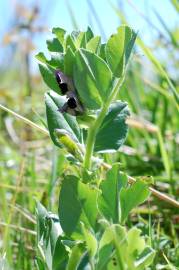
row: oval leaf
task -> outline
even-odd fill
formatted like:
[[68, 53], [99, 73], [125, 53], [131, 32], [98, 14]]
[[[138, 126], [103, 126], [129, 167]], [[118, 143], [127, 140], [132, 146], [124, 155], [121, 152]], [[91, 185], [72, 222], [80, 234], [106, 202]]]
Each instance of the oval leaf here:
[[112, 35], [108, 41], [106, 45], [106, 55], [107, 61], [111, 69], [116, 77], [121, 77], [124, 72], [134, 45], [136, 37], [136, 33], [129, 27], [124, 25], [120, 27], [119, 26], [117, 34]]
[[74, 176], [66, 176], [62, 183], [60, 194], [59, 203], [59, 213], [60, 223], [63, 230], [67, 235], [71, 235], [74, 231], [79, 232], [80, 228], [80, 222], [83, 222], [88, 228], [90, 227], [95, 228], [97, 215], [97, 207], [96, 203], [97, 197], [97, 191], [86, 184], [82, 183], [79, 179]]
[[150, 194], [150, 192], [148, 186], [145, 182], [138, 180], [132, 186], [128, 188], [122, 188], [120, 192], [120, 198], [121, 216], [121, 222], [124, 223], [124, 222], [127, 218], [130, 211], [135, 207], [142, 203], [147, 199]]
[[111, 86], [112, 75], [110, 70], [105, 61], [95, 54], [91, 52], [84, 49], [80, 49], [76, 54], [76, 60], [74, 68], [73, 76], [76, 88], [82, 102], [87, 108], [92, 109], [96, 109], [100, 108], [107, 98], [110, 92]]
[[98, 51], [100, 48], [101, 41], [101, 37], [99, 36], [95, 36], [97, 37], [93, 37], [86, 45], [86, 49], [94, 53], [98, 53]]
[[95, 151], [102, 152], [110, 152], [116, 150], [118, 150], [121, 145], [123, 145], [127, 135], [128, 127], [126, 123], [125, 122], [126, 119], [129, 114], [129, 110], [126, 102], [117, 101], [112, 104], [111, 105], [107, 114], [104, 119], [102, 124], [97, 134], [96, 138], [95, 147]]
[[120, 220], [118, 220], [119, 210], [118, 200], [119, 186], [119, 166], [120, 165], [116, 164], [107, 172], [106, 179], [101, 182], [100, 187], [100, 188], [102, 192], [98, 199], [98, 206], [100, 211], [109, 222], [112, 220], [115, 224], [116, 223]]

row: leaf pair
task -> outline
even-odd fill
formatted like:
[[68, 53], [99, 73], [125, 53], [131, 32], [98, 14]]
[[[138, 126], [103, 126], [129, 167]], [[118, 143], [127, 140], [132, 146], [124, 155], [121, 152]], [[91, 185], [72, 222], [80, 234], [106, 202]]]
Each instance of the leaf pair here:
[[123, 224], [126, 220], [131, 210], [136, 207], [147, 199], [150, 193], [147, 184], [142, 181], [138, 181], [131, 186], [132, 187], [127, 187], [127, 177], [119, 173], [119, 165], [115, 164], [112, 169], [107, 172], [106, 179], [101, 182], [99, 189], [92, 188], [89, 184], [82, 183], [79, 179], [73, 176], [68, 176], [63, 180], [60, 194], [59, 207], [59, 213], [60, 221], [62, 228], [68, 236], [77, 230], [79, 233], [80, 227], [79, 229], [80, 222], [83, 222], [88, 228], [92, 228], [95, 232], [97, 219], [99, 215], [104, 217], [108, 222], [113, 223], [119, 223], [119, 222]]
[[119, 222], [123, 224], [126, 220], [131, 210], [136, 207], [147, 199], [150, 193], [147, 184], [142, 181], [138, 181], [131, 186], [132, 187], [127, 187], [127, 182], [128, 180], [126, 176], [119, 173], [119, 165], [115, 164], [112, 168], [107, 174], [106, 179], [101, 182], [100, 188], [102, 192], [98, 199], [98, 204], [99, 210], [104, 217], [110, 222], [117, 223]]

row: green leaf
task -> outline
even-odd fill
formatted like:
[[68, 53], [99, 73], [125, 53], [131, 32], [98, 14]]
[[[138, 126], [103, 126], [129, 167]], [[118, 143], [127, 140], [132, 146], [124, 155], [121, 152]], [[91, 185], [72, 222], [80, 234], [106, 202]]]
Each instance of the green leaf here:
[[124, 258], [128, 265], [129, 269], [142, 270], [143, 270], [152, 263], [153, 259], [154, 259], [155, 253], [153, 249], [151, 247], [147, 246], [146, 245], [144, 236], [141, 236], [141, 230], [137, 229], [136, 227], [132, 227], [128, 232], [127, 237], [127, 243], [128, 243]]
[[66, 54], [64, 56], [64, 71], [65, 75], [72, 77], [73, 75], [73, 67], [75, 60], [75, 56], [73, 52], [69, 46], [66, 51]]
[[62, 53], [59, 53], [52, 55], [50, 60], [47, 60], [46, 64], [56, 70], [58, 69], [59, 70], [63, 71], [64, 69], [64, 55]]
[[62, 242], [62, 238], [63, 237], [59, 236], [56, 242], [55, 248], [54, 249], [53, 256], [52, 269], [55, 270], [61, 270], [65, 269], [66, 262], [68, 258], [68, 254], [65, 248], [65, 247]]
[[58, 94], [60, 91], [59, 87], [55, 78], [55, 70], [52, 68], [46, 66], [42, 64], [39, 64], [39, 69], [43, 79], [47, 86], [51, 89], [57, 92]]
[[91, 227], [94, 229], [96, 225], [97, 209], [96, 201], [97, 199], [97, 191], [86, 184], [83, 184], [79, 179], [74, 176], [66, 176], [62, 183], [60, 194], [59, 203], [59, 213], [60, 223], [64, 232], [68, 235], [71, 235], [75, 230], [80, 233], [80, 222], [83, 222], [87, 227]]
[[123, 173], [125, 172], [120, 172], [120, 176], [119, 187], [119, 191], [120, 191], [122, 187], [126, 188], [128, 183], [128, 178], [127, 174]]
[[47, 60], [43, 52], [40, 52], [35, 56], [38, 61], [45, 64], [47, 63]]
[[86, 44], [86, 48], [89, 52], [90, 51], [94, 53], [98, 53], [98, 52], [100, 48], [101, 41], [101, 37], [99, 36], [97, 36], [93, 38]]
[[[45, 262], [40, 259], [39, 257], [35, 257], [35, 265], [37, 268], [37, 270], [46, 270], [46, 266]], [[1, 263], [0, 266], [1, 268]]]
[[66, 46], [65, 44], [66, 48], [66, 51], [68, 47], [71, 48], [71, 49], [75, 54], [76, 48], [75, 44], [71, 36], [69, 34], [66, 39]]
[[54, 38], [50, 40], [47, 40], [47, 47], [50, 52], [63, 52], [63, 47], [62, 45], [57, 38]]
[[[97, 215], [98, 211], [97, 206], [97, 202], [98, 190], [96, 190], [93, 186], [92, 188], [89, 184], [85, 184], [79, 181], [78, 190], [78, 192], [84, 214], [88, 221], [89, 225], [84, 222], [84, 223], [88, 228], [89, 226], [95, 230], [97, 219]], [[82, 222], [84, 221], [82, 220], [81, 220]]]
[[[96, 269], [109, 269], [107, 270], [116, 269], [126, 269], [139, 270], [143, 270], [152, 263], [154, 256], [154, 250], [150, 247], [146, 245], [144, 237], [140, 235], [141, 231], [133, 226], [127, 233], [126, 228], [118, 224], [114, 224], [107, 227], [104, 232], [100, 240], [99, 246], [99, 250], [104, 250], [104, 254], [106, 251], [106, 257], [104, 260], [108, 258], [106, 265], [100, 264], [104, 266]], [[112, 255], [110, 252], [110, 245], [112, 245]], [[107, 265], [107, 268], [104, 267]]]
[[66, 31], [64, 29], [57, 27], [56, 27], [52, 29], [52, 33], [55, 34], [59, 41], [63, 46], [64, 43], [64, 39]]
[[111, 88], [112, 75], [110, 70], [104, 60], [95, 54], [91, 52], [84, 49], [80, 49], [80, 50], [76, 52], [76, 58], [73, 75], [74, 81], [81, 100], [86, 107], [90, 109], [99, 109], [109, 96]]
[[[52, 214], [47, 212], [47, 211], [38, 201], [37, 203], [36, 210], [37, 218], [38, 244], [41, 248], [43, 251], [45, 258], [45, 260], [49, 270], [53, 270], [56, 269], [52, 267], [53, 263], [53, 257], [56, 256], [56, 249], [59, 249], [59, 243], [58, 241], [61, 228], [58, 220], [55, 216], [55, 221]], [[61, 251], [61, 254], [63, 258], [61, 258], [63, 261], [64, 255]], [[63, 247], [64, 252], [66, 252], [65, 248]], [[61, 250], [62, 252], [62, 248], [61, 246]], [[58, 257], [59, 261], [60, 257]]]
[[37, 225], [37, 237], [39, 242], [41, 238], [44, 233], [45, 229], [45, 225], [44, 222], [45, 218], [48, 214], [47, 210], [45, 208], [41, 203], [37, 202], [36, 205], [36, 209]]
[[108, 41], [106, 45], [106, 58], [109, 65], [111, 69], [116, 77], [121, 77], [123, 74], [125, 70], [127, 64], [134, 45], [136, 37], [136, 33], [129, 27], [124, 25], [120, 27], [119, 26], [117, 34], [112, 35]]
[[66, 113], [62, 113], [58, 111], [58, 108], [64, 106], [62, 105], [66, 102], [66, 98], [56, 94], [55, 92], [51, 91], [45, 94], [46, 111], [48, 127], [50, 134], [51, 138], [55, 145], [61, 147], [61, 146], [54, 133], [55, 129], [64, 129], [69, 133], [71, 138], [76, 142], [79, 142], [81, 139], [80, 130], [77, 122], [75, 117], [71, 115]]
[[101, 44], [100, 49], [99, 55], [106, 63], [106, 52], [105, 54], [106, 48], [106, 44]]
[[80, 127], [84, 129], [86, 129], [90, 127], [94, 122], [96, 118], [96, 115], [90, 115], [88, 111], [87, 114], [85, 111], [84, 114], [78, 116], [77, 119], [78, 122]]
[[155, 251], [150, 247], [146, 247], [141, 254], [140, 254], [135, 262], [136, 270], [142, 270], [146, 268], [147, 266], [151, 265], [154, 259], [155, 255]]
[[150, 192], [148, 188], [148, 185], [142, 181], [136, 181], [131, 187], [127, 188], [122, 188], [120, 192], [120, 197], [121, 215], [121, 223], [125, 223], [124, 222], [127, 218], [130, 211], [135, 207], [142, 203], [147, 199], [150, 194]]
[[120, 179], [119, 170], [119, 166], [120, 165], [116, 164], [107, 172], [106, 179], [101, 182], [100, 187], [100, 188], [102, 192], [100, 196], [98, 198], [98, 204], [99, 210], [109, 222], [118, 223], [119, 207], [118, 203], [119, 189], [119, 183]]
[[[123, 227], [117, 224], [113, 224], [113, 225], [107, 227], [100, 241], [100, 249], [104, 246], [111, 244], [109, 243], [113, 244], [113, 250], [114, 250], [113, 254], [117, 255], [115, 257], [118, 269], [125, 269], [124, 266], [124, 256], [125, 248], [127, 244], [126, 237], [126, 231], [125, 227]], [[113, 269], [113, 262], [114, 261], [110, 260], [107, 266], [107, 268], [108, 270], [115, 269], [114, 267]], [[115, 247], [115, 251], [114, 249]]]
[[71, 251], [68, 262], [66, 269], [67, 270], [72, 270], [77, 269], [77, 267], [79, 264], [82, 258], [84, 252], [82, 248], [82, 244], [80, 243], [78, 244], [76, 244], [71, 250]]
[[85, 224], [80, 225], [82, 226], [82, 231], [84, 236], [84, 240], [85, 240], [88, 252], [90, 257], [92, 258], [96, 255], [98, 244], [97, 240], [92, 232], [83, 225]]
[[43, 249], [46, 260], [47, 265], [50, 270], [53, 270], [52, 266], [53, 262], [53, 254], [55, 249], [55, 245], [59, 235], [58, 232], [58, 231], [54, 223], [50, 217], [48, 216], [47, 216], [44, 221], [45, 225], [45, 230], [42, 238], [40, 244], [42, 243], [42, 249]]
[[129, 110], [126, 102], [117, 101], [112, 104], [111, 105], [108, 112], [103, 121], [98, 132], [97, 132], [94, 150], [97, 152], [112, 152], [119, 149], [120, 146], [123, 145], [127, 135], [128, 127], [126, 123], [125, 122], [126, 119], [129, 114]]
[[122, 226], [118, 224], [113, 224], [109, 226], [105, 229], [105, 230], [102, 236], [99, 244], [99, 248], [101, 248], [106, 245], [110, 243], [114, 240], [120, 245], [120, 243], [124, 243], [126, 240], [126, 231], [125, 227]]
[[88, 252], [85, 252], [82, 257], [80, 262], [76, 270], [79, 270], [90, 269], [89, 266], [90, 268], [89, 257]]
[[107, 244], [101, 247], [99, 251], [98, 259], [97, 268], [99, 270], [104, 270], [108, 269], [106, 267], [111, 257], [113, 250], [113, 244], [109, 243], [111, 244]]
[[132, 259], [133, 262], [137, 255], [138, 254], [139, 254], [144, 250], [145, 246], [145, 240], [143, 236], [140, 236], [141, 232], [142, 231], [135, 227], [132, 227], [128, 232], [128, 238], [127, 236], [128, 246], [127, 251], [129, 255]]
[[56, 54], [52, 55], [50, 60], [49, 60], [45, 57], [44, 53], [41, 52], [36, 55], [36, 59], [43, 64], [45, 64], [50, 68], [51, 66], [52, 70], [55, 69], [60, 69], [62, 72], [64, 69], [64, 55], [61, 53]]
[[85, 31], [86, 39], [86, 43], [88, 43], [94, 36], [94, 35], [90, 27], [88, 26], [86, 33]]
[[79, 32], [79, 33], [75, 40], [75, 45], [76, 49], [83, 48], [87, 47], [86, 46], [86, 36], [85, 32]]

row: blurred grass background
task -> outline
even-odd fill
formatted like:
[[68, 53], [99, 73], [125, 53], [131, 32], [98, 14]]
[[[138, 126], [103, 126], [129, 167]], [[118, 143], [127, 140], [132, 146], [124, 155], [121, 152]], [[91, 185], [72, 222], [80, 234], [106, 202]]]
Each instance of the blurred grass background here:
[[[55, 148], [46, 133], [36, 127], [35, 124], [43, 128], [46, 121], [45, 117], [44, 94], [47, 88], [42, 82], [34, 55], [41, 50], [45, 52], [45, 41], [51, 35], [49, 29], [53, 26], [58, 26], [70, 31], [76, 29], [85, 30], [88, 24], [96, 34], [102, 35], [103, 42], [112, 34], [121, 23], [127, 23], [139, 33], [139, 38], [127, 75], [125, 84], [117, 97], [128, 102], [132, 112], [132, 117], [129, 121], [130, 129], [126, 144], [113, 156], [105, 154], [105, 158], [108, 163], [120, 161], [123, 170], [126, 170], [129, 175], [146, 177], [153, 176], [155, 187], [165, 193], [177, 199], [179, 194], [179, 105], [176, 97], [179, 91], [179, 1], [175, 0], [126, 0], [102, 0], [51, 1], [47, 0], [31, 1], [0, 1], [1, 20], [0, 35], [1, 44], [0, 54], [0, 148], [0, 269], [5, 262], [5, 269], [35, 269], [34, 260], [36, 253], [35, 217], [34, 213], [35, 203], [35, 198], [39, 200], [52, 211], [57, 211], [58, 189], [61, 174], [72, 169], [65, 159], [64, 152]], [[149, 234], [154, 247], [158, 252], [152, 269], [179, 269], [179, 244], [178, 240], [179, 228], [179, 214], [176, 208], [164, 202], [152, 197], [150, 202], [136, 211], [131, 218], [132, 222], [127, 225], [136, 224]], [[7, 112], [8, 108], [32, 121], [30, 124], [15, 116], [12, 112]]]

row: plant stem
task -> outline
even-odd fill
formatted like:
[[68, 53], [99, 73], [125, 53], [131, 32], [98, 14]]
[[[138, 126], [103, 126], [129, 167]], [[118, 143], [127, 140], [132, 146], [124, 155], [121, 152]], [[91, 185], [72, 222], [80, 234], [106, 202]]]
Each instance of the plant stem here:
[[118, 79], [114, 78], [112, 82], [113, 88], [113, 89], [107, 101], [104, 103], [102, 108], [93, 125], [89, 128], [88, 133], [86, 145], [86, 151], [84, 159], [84, 164], [83, 164], [85, 169], [90, 170], [91, 168], [91, 162], [93, 154], [94, 147], [96, 136], [97, 133], [102, 123], [112, 101], [116, 96], [119, 90], [123, 83], [125, 77], [125, 73], [121, 78]]
[[91, 270], [95, 270], [95, 268], [94, 264], [92, 260], [90, 260], [90, 264]]

